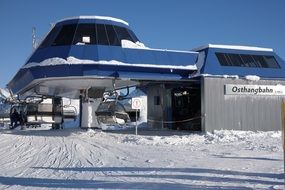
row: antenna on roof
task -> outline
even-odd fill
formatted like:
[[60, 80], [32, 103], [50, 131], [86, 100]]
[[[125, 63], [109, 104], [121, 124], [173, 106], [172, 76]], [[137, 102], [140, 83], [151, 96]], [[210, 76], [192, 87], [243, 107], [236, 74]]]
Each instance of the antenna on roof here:
[[37, 48], [38, 44], [36, 38], [36, 28], [34, 27], [32, 27], [32, 49], [35, 50]]

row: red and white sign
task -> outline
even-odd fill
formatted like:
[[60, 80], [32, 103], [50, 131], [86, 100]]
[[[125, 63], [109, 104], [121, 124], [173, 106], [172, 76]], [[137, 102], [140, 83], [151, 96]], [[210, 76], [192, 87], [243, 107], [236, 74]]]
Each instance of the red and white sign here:
[[132, 109], [141, 109], [142, 105], [142, 99], [140, 98], [132, 98]]

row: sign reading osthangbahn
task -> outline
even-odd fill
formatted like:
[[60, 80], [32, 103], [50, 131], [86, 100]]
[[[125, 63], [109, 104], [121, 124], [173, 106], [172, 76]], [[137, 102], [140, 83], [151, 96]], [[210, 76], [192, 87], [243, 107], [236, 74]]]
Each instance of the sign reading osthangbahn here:
[[273, 95], [280, 96], [285, 95], [285, 86], [279, 85], [248, 85], [230, 84], [226, 84], [225, 87], [225, 95]]

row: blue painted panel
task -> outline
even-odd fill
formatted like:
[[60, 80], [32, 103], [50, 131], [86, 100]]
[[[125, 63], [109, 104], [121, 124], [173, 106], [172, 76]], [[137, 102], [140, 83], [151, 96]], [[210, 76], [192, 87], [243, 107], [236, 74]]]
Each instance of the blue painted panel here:
[[108, 61], [112, 60], [112, 57], [110, 57], [111, 53], [111, 50], [109, 46], [100, 45], [96, 45], [98, 46], [98, 60], [103, 60]]
[[140, 59], [143, 65], [144, 64], [158, 64], [155, 56], [153, 51], [152, 50], [136, 49], [136, 50], [138, 53], [140, 57]]
[[69, 56], [72, 56], [77, 58], [78, 59], [98, 61], [100, 60], [102, 61], [106, 61], [115, 60], [126, 63], [127, 61], [124, 52], [123, 52], [121, 47], [115, 46], [92, 45], [73, 45], [70, 52]]
[[17, 92], [22, 89], [31, 82], [36, 79], [41, 79], [53, 77], [85, 76], [111, 77], [122, 78], [128, 78], [146, 80], [179, 80], [183, 78], [187, 79], [189, 75], [195, 71], [184, 70], [182, 69], [174, 69], [172, 70], [164, 68], [141, 67], [127, 66], [115, 65], [93, 64], [62, 64], [64, 65], [43, 66], [33, 67], [26, 69], [21, 69], [9, 84], [9, 88], [11, 88], [13, 92]]
[[133, 49], [123, 48], [116, 46], [94, 45], [73, 45], [71, 46], [55, 46], [41, 49], [37, 49], [35, 53], [31, 57], [27, 62], [40, 62], [46, 59], [51, 58], [57, 57], [65, 59], [69, 56], [77, 57], [75, 58], [80, 59], [85, 59], [97, 61], [107, 61], [116, 60], [120, 62], [132, 64], [143, 64], [166, 65], [194, 65], [198, 55], [198, 53], [194, 53], [174, 52], [162, 50]]
[[65, 64], [63, 65], [45, 66], [33, 67], [29, 69], [32, 74], [34, 79], [46, 78], [51, 77], [59, 77], [78, 76], [82, 76], [82, 65], [77, 65], [79, 64], [73, 65], [69, 65]]
[[68, 57], [69, 56], [71, 56], [79, 59], [79, 58], [81, 59], [83, 57], [85, 49], [85, 46], [81, 45], [74, 45], [72, 46], [71, 47], [69, 53]]
[[112, 58], [110, 59], [114, 60], [117, 60], [124, 63], [128, 63], [125, 53], [120, 46], [113, 46], [110, 48], [111, 52], [111, 56]]
[[13, 79], [13, 80], [9, 82], [8, 86], [9, 86], [13, 93], [15, 93], [19, 91], [31, 82], [34, 78], [32, 74], [29, 70], [30, 69], [21, 69], [16, 75]]
[[194, 65], [198, 56], [198, 53], [191, 52], [187, 53], [181, 52], [173, 52], [165, 50], [154, 50], [148, 49], [150, 50], [142, 49], [133, 49], [123, 48], [124, 53], [125, 52], [127, 59], [128, 63], [132, 63], [139, 64], [137, 63], [144, 64], [167, 65], [174, 65], [172, 66], [179, 65]]
[[223, 73], [222, 69], [215, 55], [212, 51], [208, 50], [207, 53], [207, 59], [205, 61], [203, 68], [203, 73], [201, 74], [218, 74], [219, 72], [219, 75], [224, 75], [221, 73]]
[[97, 76], [112, 77], [119, 77], [113, 74], [117, 72], [111, 71], [106, 71], [94, 69], [95, 70], [87, 70], [83, 72], [84, 76]]
[[95, 61], [99, 60], [98, 54], [98, 50], [97, 46], [93, 45], [85, 45], [83, 51], [84, 49], [82, 57], [78, 57], [81, 59], [93, 60]]
[[[173, 65], [173, 64], [169, 56], [167, 51], [155, 51], [152, 53], [154, 53], [157, 63], [157, 64], [162, 65]], [[176, 65], [175, 63], [174, 65]]]
[[[107, 77], [112, 75], [112, 77], [114, 73], [136, 73], [134, 74], [144, 73], [144, 75], [148, 75], [152, 76], [152, 74], [167, 74], [170, 76], [174, 76], [179, 75], [180, 77], [185, 76], [193, 72], [193, 71], [178, 70], [178, 69], [172, 71], [172, 73], [170, 69], [158, 68], [143, 67], [121, 66], [115, 65], [93, 64], [76, 64], [72, 65], [64, 64], [63, 65], [43, 66], [33, 67], [28, 69], [32, 74], [34, 79], [52, 77], [58, 77], [79, 76], [98, 75]], [[143, 79], [148, 80], [148, 77]], [[126, 77], [129, 78], [131, 77]]]
[[135, 64], [142, 63], [142, 62], [139, 52], [134, 49], [122, 48], [122, 50], [124, 53], [126, 57], [126, 61], [127, 63], [131, 63]]
[[46, 56], [49, 58], [53, 57], [57, 57], [66, 59], [68, 57], [71, 46], [53, 46], [52, 48], [51, 46], [51, 51], [46, 51]]
[[36, 62], [38, 63], [43, 61], [47, 59], [56, 57], [66, 59], [68, 57], [71, 46], [52, 46], [54, 47], [50, 47], [41, 49], [37, 49], [30, 58], [27, 62], [28, 63], [32, 62]]
[[196, 62], [197, 58], [197, 54], [196, 56], [192, 56], [194, 55], [190, 53], [178, 52], [172, 52], [168, 51], [168, 56], [169, 56], [172, 63], [172, 65], [181, 65], [183, 66], [192, 65]]
[[85, 65], [80, 65], [81, 64], [77, 65], [68, 65], [68, 67], [64, 66], [66, 65], [61, 66], [63, 67], [58, 69], [59, 73], [63, 70], [66, 70], [69, 77], [70, 76], [83, 76], [84, 66]]
[[46, 59], [47, 58], [46, 53], [47, 49], [37, 49], [30, 57], [25, 64], [27, 64], [31, 62], [37, 62], [37, 63], [42, 61]]
[[128, 72], [121, 71], [117, 73], [119, 73], [119, 77], [122, 78], [130, 78], [140, 80], [163, 80], [161, 81], [170, 80], [180, 80], [183, 78], [178, 74], [160, 73], [151, 73], [129, 72]]

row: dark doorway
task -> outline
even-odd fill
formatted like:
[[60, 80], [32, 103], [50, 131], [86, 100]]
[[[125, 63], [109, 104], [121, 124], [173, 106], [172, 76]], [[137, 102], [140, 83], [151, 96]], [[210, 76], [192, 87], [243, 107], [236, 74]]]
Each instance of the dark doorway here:
[[147, 100], [148, 104], [148, 126], [152, 128], [167, 128], [177, 130], [182, 130], [201, 131], [201, 85], [200, 80], [194, 80], [192, 81], [178, 82], [156, 83], [151, 83], [146, 86], [146, 91], [148, 98]]
[[200, 131], [201, 129], [201, 90], [200, 85], [194, 84], [196, 85], [191, 86], [175, 88], [172, 89], [172, 116], [174, 123], [172, 126], [173, 129], [185, 130], [189, 130]]

